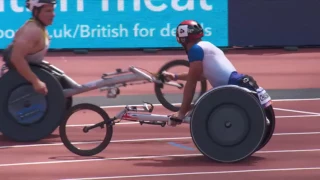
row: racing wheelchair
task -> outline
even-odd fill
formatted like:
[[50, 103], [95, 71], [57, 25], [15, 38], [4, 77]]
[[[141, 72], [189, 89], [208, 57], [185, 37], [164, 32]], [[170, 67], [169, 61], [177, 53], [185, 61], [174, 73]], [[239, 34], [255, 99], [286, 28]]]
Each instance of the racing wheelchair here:
[[[252, 91], [247, 88], [234, 85], [228, 85], [211, 89], [200, 96], [194, 104], [192, 109], [183, 120], [173, 118], [169, 115], [159, 114], [152, 114], [154, 107], [151, 103], [145, 102], [140, 106], [132, 106], [128, 105], [124, 108], [114, 117], [110, 117], [107, 112], [94, 104], [84, 103], [75, 105], [69, 109], [66, 116], [60, 125], [59, 130], [61, 140], [67, 149], [73, 153], [82, 156], [93, 156], [103, 151], [109, 144], [113, 135], [113, 126], [119, 123], [123, 120], [139, 122], [141, 124], [149, 124], [162, 126], [185, 123], [190, 124], [190, 133], [194, 144], [203, 155], [213, 160], [226, 163], [237, 162], [245, 159], [265, 146], [269, 141], [273, 134], [275, 126], [275, 117], [270, 97], [266, 91], [261, 87], [256, 91]], [[105, 128], [104, 138], [96, 147], [86, 150], [76, 147], [77, 142], [73, 144], [67, 135], [67, 124], [73, 114], [81, 110], [90, 110], [95, 112], [101, 116], [103, 120], [98, 123], [84, 127], [82, 131], [86, 133], [96, 128]], [[152, 75], [148, 75], [133, 67], [129, 67], [133, 70], [140, 73], [147, 79], [156, 79]]]
[[[178, 111], [180, 107], [167, 101], [162, 92], [163, 86], [172, 86], [182, 90], [184, 84], [173, 82], [165, 82], [161, 73], [166, 70], [175, 66], [183, 66], [188, 67], [189, 63], [185, 60], [173, 60], [163, 65], [157, 73], [154, 73], [152, 78], [138, 68], [130, 67], [126, 70], [118, 69], [114, 72], [108, 73], [103, 73], [100, 79], [83, 84], [79, 84], [61, 70], [48, 62], [44, 61], [38, 64], [30, 63], [31, 70], [43, 81], [47, 84], [48, 94], [44, 96], [35, 92], [31, 84], [26, 81], [9, 63], [5, 63], [2, 67], [0, 73], [0, 106], [1, 110], [0, 117], [0, 130], [4, 135], [12, 140], [22, 142], [28, 142], [41, 140], [51, 134], [54, 130], [58, 128], [68, 109], [72, 108], [73, 102], [73, 96], [82, 93], [98, 89], [101, 91], [107, 91], [107, 98], [114, 98], [121, 93], [119, 87], [125, 87], [129, 85], [153, 83], [156, 96], [166, 109], [173, 111]], [[195, 97], [195, 100], [208, 90], [206, 81], [200, 81], [201, 89], [198, 97]]]

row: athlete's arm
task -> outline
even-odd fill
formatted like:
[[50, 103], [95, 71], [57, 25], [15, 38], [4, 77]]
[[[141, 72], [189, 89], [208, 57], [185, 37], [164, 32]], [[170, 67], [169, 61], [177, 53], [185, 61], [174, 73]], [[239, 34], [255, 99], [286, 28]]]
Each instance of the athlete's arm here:
[[175, 75], [175, 79], [178, 80], [187, 80], [188, 72], [184, 72], [182, 73], [178, 73], [180, 74], [176, 73]]
[[[178, 80], [182, 80], [186, 81], [187, 80], [188, 72], [185, 72], [181, 73], [176, 73], [175, 76], [176, 76], [175, 79]], [[201, 77], [200, 75], [199, 79], [197, 79], [198, 81], [205, 80], [205, 78], [201, 73]]]
[[188, 57], [190, 64], [189, 70], [187, 75], [186, 78], [187, 81], [184, 90], [182, 104], [179, 113], [179, 117], [184, 117], [186, 113], [190, 110], [191, 106], [191, 104], [195, 91], [196, 85], [198, 80], [202, 78], [203, 70], [203, 65], [202, 63], [204, 55], [202, 48], [196, 45], [189, 50]]
[[28, 81], [33, 84], [38, 81], [40, 81], [36, 75], [32, 72], [30, 67], [28, 63], [25, 59], [25, 56], [28, 55], [39, 41], [41, 37], [40, 38], [39, 34], [42, 34], [41, 29], [38, 28], [34, 26], [30, 25], [30, 26], [25, 27], [15, 39], [13, 45], [13, 47], [11, 57], [11, 61], [14, 66], [21, 75]]

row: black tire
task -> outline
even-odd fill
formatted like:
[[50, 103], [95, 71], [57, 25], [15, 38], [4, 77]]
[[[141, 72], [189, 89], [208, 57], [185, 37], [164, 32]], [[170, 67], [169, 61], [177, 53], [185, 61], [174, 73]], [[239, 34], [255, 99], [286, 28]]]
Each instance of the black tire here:
[[[167, 109], [174, 112], [178, 112], [180, 108], [180, 106], [176, 106], [167, 101], [164, 96], [161, 90], [163, 86], [162, 84], [155, 84], [154, 88], [156, 96], [159, 102]], [[176, 66], [184, 66], [189, 67], [189, 62], [185, 60], [173, 60], [163, 65], [158, 72], [158, 74], [160, 74], [170, 68]], [[207, 81], [205, 80], [201, 80], [203, 81], [200, 81], [201, 86], [201, 90], [200, 93], [193, 102], [193, 103], [207, 91]]]
[[[260, 105], [260, 103], [255, 96], [240, 88], [227, 86], [218, 88], [212, 89], [201, 98], [194, 107], [190, 122], [190, 133], [194, 144], [201, 153], [208, 158], [221, 163], [233, 163], [241, 161], [252, 155], [260, 145], [265, 135], [266, 126], [265, 119], [266, 117], [263, 109]], [[240, 126], [234, 126], [232, 131], [225, 129], [225, 121], [231, 121], [231, 123]], [[225, 113], [219, 115], [218, 111], [223, 112], [223, 110], [219, 110], [231, 105], [235, 109], [234, 112], [230, 111], [224, 111]], [[214, 120], [211, 116], [219, 117]], [[242, 116], [236, 114], [243, 114]], [[223, 133], [222, 136], [219, 132]], [[213, 113], [215, 110], [217, 113]]]
[[[32, 68], [38, 68], [52, 75], [60, 84], [62, 88], [62, 90], [68, 88], [70, 87], [60, 79], [62, 78], [57, 74], [53, 73], [52, 74], [52, 70], [50, 70], [50, 68], [42, 64], [33, 63], [29, 63], [29, 66]], [[72, 106], [73, 102], [73, 97], [67, 97], [69, 98], [65, 98], [66, 106], [66, 110], [67, 110]], [[12, 70], [16, 71], [14, 67], [11, 65], [9, 64], [5, 66], [7, 70]], [[58, 123], [55, 129], [52, 130], [50, 134], [51, 134], [58, 128], [60, 123]], [[4, 69], [4, 66], [1, 67]], [[1, 74], [0, 76], [1, 78]]]
[[265, 112], [266, 116], [270, 122], [270, 124], [268, 125], [266, 125], [267, 130], [266, 128], [265, 136], [261, 143], [259, 147], [256, 151], [258, 151], [260, 150], [268, 144], [272, 137], [275, 129], [276, 122], [274, 110], [272, 105], [271, 105], [265, 109]]
[[68, 110], [72, 107], [73, 103], [73, 97], [72, 96], [67, 98], [66, 99], [66, 109]]
[[[109, 144], [112, 138], [113, 134], [113, 127], [110, 123], [110, 119], [108, 115], [103, 109], [96, 105], [86, 103], [82, 103], [71, 107], [67, 112], [67, 113], [65, 118], [60, 125], [59, 130], [61, 140], [67, 149], [71, 152], [78, 155], [83, 156], [92, 156], [97, 154], [103, 151]], [[71, 115], [76, 112], [80, 110], [84, 110], [85, 109], [90, 110], [95, 112], [97, 113], [104, 119], [105, 123], [104, 127], [106, 131], [105, 136], [103, 140], [97, 147], [87, 150], [82, 150], [72, 145], [72, 144], [67, 137], [66, 130], [66, 128], [67, 122]]]
[[34, 66], [30, 66], [31, 70], [43, 81], [47, 83], [48, 93], [45, 97], [47, 104], [46, 113], [38, 122], [27, 125], [21, 125], [17, 123], [15, 119], [9, 111], [8, 104], [9, 97], [13, 90], [20, 86], [31, 86], [31, 84], [24, 79], [15, 69], [11, 69], [2, 76], [0, 80], [3, 87], [1, 88], [0, 106], [2, 110], [0, 114], [0, 131], [7, 137], [15, 141], [20, 142], [35, 142], [40, 140], [48, 136], [54, 132], [60, 124], [65, 114], [65, 109], [59, 109], [66, 104], [61, 85], [55, 77], [50, 73], [44, 69]]
[[[66, 100], [66, 110], [70, 109], [72, 107], [73, 103], [73, 97], [71, 96], [72, 97], [67, 97]], [[61, 85], [63, 88], [64, 89], [71, 88], [69, 85], [60, 79], [59, 80], [59, 81]]]
[[[48, 72], [49, 73], [51, 73], [60, 83], [63, 89], [71, 88], [69, 84], [65, 82], [62, 78], [63, 78], [62, 75], [63, 75], [62, 72], [58, 72], [53, 69], [49, 66], [48, 66], [45, 64], [35, 64], [31, 63], [30, 66], [33, 66], [38, 67]], [[72, 97], [67, 97], [66, 100], [66, 110], [68, 110], [73, 104], [73, 97], [71, 96]]]

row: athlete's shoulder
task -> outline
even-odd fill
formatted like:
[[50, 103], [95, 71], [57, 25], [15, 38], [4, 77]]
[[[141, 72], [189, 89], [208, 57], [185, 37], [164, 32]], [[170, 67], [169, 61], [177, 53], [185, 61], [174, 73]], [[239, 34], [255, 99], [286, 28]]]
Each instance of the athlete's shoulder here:
[[30, 21], [26, 23], [24, 27], [27, 32], [29, 33], [33, 33], [37, 34], [38, 32], [38, 35], [43, 32], [43, 29], [36, 24], [36, 22], [32, 21]]
[[32, 39], [37, 39], [42, 36], [39, 36], [42, 32], [43, 31], [36, 23], [32, 22], [28, 22], [24, 24], [19, 30], [19, 35], [23, 37], [31, 38]]
[[42, 32], [41, 33], [41, 28], [37, 27], [36, 25], [27, 23], [28, 24], [25, 24], [19, 29], [15, 35], [14, 40], [14, 44], [20, 44], [22, 45], [27, 43], [30, 44], [34, 44], [40, 41], [41, 36], [39, 36]]
[[189, 62], [199, 61], [203, 61], [204, 55], [204, 50], [201, 44], [199, 43], [194, 44], [191, 48], [190, 48], [188, 52], [188, 56]]
[[217, 55], [219, 54], [223, 54], [223, 51], [214, 44], [208, 41], [202, 41], [198, 44], [201, 45], [206, 51], [205, 53], [209, 54], [213, 54]]

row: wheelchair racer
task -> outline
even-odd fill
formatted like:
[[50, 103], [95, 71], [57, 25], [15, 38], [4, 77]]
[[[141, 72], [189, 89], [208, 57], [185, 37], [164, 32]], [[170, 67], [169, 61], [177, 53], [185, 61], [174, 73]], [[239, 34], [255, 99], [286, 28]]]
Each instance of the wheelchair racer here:
[[189, 67], [189, 71], [179, 74], [167, 72], [163, 72], [164, 77], [168, 80], [186, 80], [186, 84], [184, 90], [182, 103], [179, 112], [171, 116], [182, 120], [186, 114], [191, 108], [192, 99], [193, 99], [197, 82], [198, 81], [206, 78], [213, 87], [216, 87], [224, 85], [236, 85], [247, 88], [254, 91], [257, 91], [259, 87], [256, 81], [249, 75], [238, 73], [236, 69], [226, 56], [223, 51], [208, 41], [204, 41], [200, 38], [204, 37], [203, 29], [199, 23], [193, 20], [185, 20], [178, 25], [176, 29], [176, 39], [182, 46], [186, 52], [190, 66]]
[[38, 92], [38, 93], [47, 94], [47, 89], [46, 84], [39, 79], [31, 70], [28, 63], [39, 63], [43, 60], [49, 46], [50, 39], [46, 30], [46, 26], [51, 25], [54, 18], [54, 5], [56, 4], [56, 0], [26, 0], [26, 6], [32, 13], [32, 17], [19, 29], [15, 35], [13, 42], [6, 48], [3, 54], [3, 60], [8, 68], [14, 68], [28, 81], [33, 85], [34, 90]]

